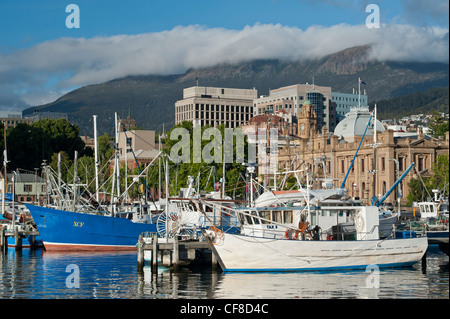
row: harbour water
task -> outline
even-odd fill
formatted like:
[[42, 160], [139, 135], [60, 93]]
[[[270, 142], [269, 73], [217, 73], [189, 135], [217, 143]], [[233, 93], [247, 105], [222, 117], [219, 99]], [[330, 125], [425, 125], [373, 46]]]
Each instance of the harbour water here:
[[330, 272], [280, 273], [224, 273], [207, 268], [185, 269], [175, 272], [160, 267], [158, 274], [152, 274], [150, 266], [145, 266], [143, 274], [138, 272], [136, 253], [57, 253], [25, 249], [21, 253], [9, 248], [7, 255], [0, 256], [0, 299], [154, 299], [287, 299], [328, 299], [332, 298], [345, 299], [449, 299], [449, 257], [435, 248], [428, 252], [426, 270], [421, 263], [408, 268], [359, 271]]

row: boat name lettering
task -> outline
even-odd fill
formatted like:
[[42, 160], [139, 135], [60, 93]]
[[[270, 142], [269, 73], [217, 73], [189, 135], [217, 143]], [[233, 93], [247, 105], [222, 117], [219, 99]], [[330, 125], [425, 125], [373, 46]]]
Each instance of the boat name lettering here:
[[79, 227], [83, 227], [84, 223], [85, 222], [78, 222], [74, 221], [74, 225], [72, 226]]
[[279, 227], [276, 225], [266, 225], [267, 227], [267, 229], [276, 229]]

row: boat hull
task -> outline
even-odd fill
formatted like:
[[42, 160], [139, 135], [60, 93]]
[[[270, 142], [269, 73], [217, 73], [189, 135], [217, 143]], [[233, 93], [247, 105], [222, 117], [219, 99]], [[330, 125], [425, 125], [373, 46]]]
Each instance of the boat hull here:
[[156, 224], [135, 223], [125, 218], [96, 215], [65, 211], [30, 205], [26, 205], [30, 212], [41, 236], [46, 250], [85, 251], [129, 251], [136, 250], [136, 244], [141, 233], [148, 232], [156, 232]]
[[[216, 256], [223, 270], [229, 272], [304, 271], [358, 269], [364, 269], [371, 264], [380, 267], [396, 267], [412, 265], [421, 260], [426, 251], [428, 245], [426, 237], [388, 240], [334, 241], [306, 241], [281, 239], [277, 240], [264, 238], [240, 235], [224, 234], [214, 242], [209, 240], [211, 248]], [[208, 231], [209, 236], [214, 234]]]

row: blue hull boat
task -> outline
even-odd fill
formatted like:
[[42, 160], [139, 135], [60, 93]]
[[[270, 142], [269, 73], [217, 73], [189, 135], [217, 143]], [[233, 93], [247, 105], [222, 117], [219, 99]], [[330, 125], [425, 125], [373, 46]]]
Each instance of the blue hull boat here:
[[152, 223], [136, 223], [126, 218], [65, 211], [25, 204], [30, 212], [41, 236], [46, 250], [93, 251], [102, 251], [135, 250], [139, 235], [145, 232], [157, 232], [156, 224]]

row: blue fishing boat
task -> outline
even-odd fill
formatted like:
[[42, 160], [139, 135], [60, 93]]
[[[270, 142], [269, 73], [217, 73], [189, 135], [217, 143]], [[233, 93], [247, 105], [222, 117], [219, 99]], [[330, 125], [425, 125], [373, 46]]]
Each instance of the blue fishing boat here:
[[144, 232], [157, 232], [156, 223], [153, 223], [150, 215], [146, 222], [136, 222], [130, 219], [132, 214], [130, 213], [118, 214], [115, 216], [81, 213], [25, 204], [30, 212], [42, 238], [46, 250], [66, 250], [79, 251], [88, 250], [102, 251], [135, 250], [137, 241], [140, 234]]

